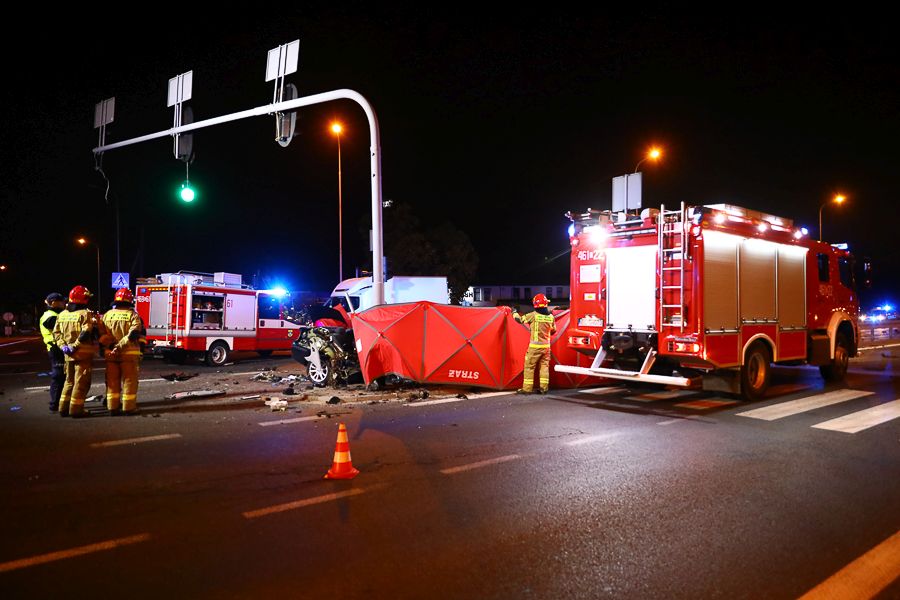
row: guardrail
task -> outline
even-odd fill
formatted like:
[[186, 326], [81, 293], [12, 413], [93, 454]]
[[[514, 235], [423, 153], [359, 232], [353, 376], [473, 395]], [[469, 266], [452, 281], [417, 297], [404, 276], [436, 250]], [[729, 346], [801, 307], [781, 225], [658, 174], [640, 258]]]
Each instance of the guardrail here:
[[900, 345], [900, 320], [889, 320], [874, 323], [862, 322], [859, 323], [860, 341], [860, 348], [875, 347], [879, 347], [887, 345]]

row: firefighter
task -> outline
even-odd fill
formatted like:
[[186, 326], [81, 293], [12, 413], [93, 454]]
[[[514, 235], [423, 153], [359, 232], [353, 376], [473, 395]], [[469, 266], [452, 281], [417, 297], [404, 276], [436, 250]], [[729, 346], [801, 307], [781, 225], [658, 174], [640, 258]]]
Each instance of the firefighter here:
[[535, 310], [521, 317], [521, 322], [531, 329], [529, 348], [526, 353], [525, 361], [523, 387], [517, 390], [517, 393], [527, 394], [534, 391], [534, 369], [539, 366], [539, 389], [542, 394], [549, 392], [550, 341], [551, 337], [556, 331], [555, 319], [548, 309], [549, 301], [545, 294], [539, 293], [533, 297], [533, 305]]
[[43, 342], [47, 348], [50, 367], [50, 395], [49, 410], [57, 413], [65, 379], [65, 356], [54, 340], [53, 332], [59, 313], [66, 307], [65, 298], [61, 293], [53, 292], [46, 297], [45, 302], [48, 308], [39, 319], [39, 326]]
[[62, 391], [58, 411], [61, 416], [83, 417], [87, 414], [84, 409], [85, 400], [91, 385], [92, 361], [97, 351], [96, 339], [98, 331], [96, 315], [87, 306], [91, 293], [85, 286], [77, 285], [70, 292], [68, 306], [58, 315], [53, 331], [53, 339], [65, 356], [65, 381]]
[[137, 413], [137, 398], [139, 363], [142, 356], [143, 337], [145, 333], [142, 320], [134, 309], [132, 292], [126, 288], [120, 288], [115, 293], [113, 307], [102, 316], [101, 346], [105, 350], [106, 368], [107, 407], [111, 415], [130, 415]]

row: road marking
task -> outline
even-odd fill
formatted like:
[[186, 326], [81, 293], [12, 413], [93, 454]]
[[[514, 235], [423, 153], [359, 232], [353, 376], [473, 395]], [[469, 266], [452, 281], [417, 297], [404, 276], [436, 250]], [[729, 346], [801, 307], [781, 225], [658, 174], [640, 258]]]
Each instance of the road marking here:
[[838, 598], [873, 598], [893, 582], [900, 577], [900, 531], [864, 554], [802, 596], [799, 600], [824, 600]]
[[245, 518], [251, 519], [286, 511], [349, 497], [364, 493], [366, 489], [359, 488], [305, 499], [241, 513]]
[[567, 442], [565, 445], [570, 446], [576, 446], [602, 441], [608, 440], [618, 436], [620, 434], [617, 432], [602, 434], [581, 438]]
[[31, 365], [42, 364], [38, 361], [33, 361], [35, 362], [6, 362], [0, 363], [0, 366], [10, 366], [27, 365]]
[[669, 420], [657, 423], [657, 425], [664, 426], [687, 421], [686, 420], [688, 419], [673, 419]]
[[845, 389], [782, 403], [739, 413], [736, 415], [752, 418], [771, 421], [831, 405], [874, 394], [874, 392]]
[[29, 354], [28, 353], [30, 352], [26, 350], [17, 350], [10, 352], [7, 354], [8, 356]]
[[18, 341], [9, 342], [1, 344], [0, 343], [0, 348], [13, 345], [16, 344], [25, 343], [31, 341], [39, 341], [39, 338], [33, 338], [35, 339], [16, 340]]
[[87, 554], [100, 551], [113, 549], [117, 547], [138, 543], [150, 539], [150, 535], [147, 533], [115, 539], [79, 547], [70, 549], [12, 561], [0, 563], [0, 572], [5, 572]]
[[305, 417], [292, 418], [288, 419], [283, 419], [275, 421], [266, 421], [257, 423], [261, 426], [270, 426], [287, 424], [301, 422], [310, 421], [320, 419], [325, 417], [319, 416], [307, 416]]
[[[24, 390], [29, 392], [36, 391], [48, 391], [50, 388], [50, 386], [36, 386], [32, 387], [25, 387]], [[164, 381], [169, 381], [163, 378], [151, 378], [147, 379], [143, 379], [139, 380], [139, 383], [146, 383]], [[96, 386], [102, 386], [106, 384], [103, 382], [92, 383], [92, 388]], [[100, 369], [94, 369], [94, 371], [98, 371]]]
[[725, 406], [738, 403], [736, 400], [714, 399], [701, 399], [703, 400], [698, 400], [675, 404], [675, 407], [703, 410]]
[[442, 474], [448, 475], [475, 469], [491, 465], [505, 462], [521, 458], [519, 455], [513, 454], [468, 464], [440, 470]]
[[418, 402], [420, 401], [406, 403], [406, 406], [419, 406], [441, 404], [459, 402], [465, 400], [461, 398], [446, 398], [444, 399], [439, 399], [424, 401]]
[[182, 437], [181, 434], [176, 433], [174, 434], [167, 434], [126, 439], [102, 442], [94, 443], [90, 444], [90, 447], [104, 447], [124, 445], [134, 444], [154, 441], [178, 438]]
[[622, 386], [612, 386], [614, 387], [609, 387], [591, 388], [583, 390], [577, 390], [576, 393], [580, 394], [584, 394], [599, 395], [623, 391], [625, 388]]
[[501, 391], [484, 393], [480, 393], [468, 396], [469, 399], [478, 398], [484, 398], [500, 396], [505, 395], [511, 395], [515, 393], [514, 389], [513, 391]]
[[900, 417], [900, 399], [889, 402], [814, 425], [811, 427], [827, 430], [849, 433], [855, 433]]
[[695, 395], [697, 392], [693, 390], [674, 390], [672, 391], [666, 391], [650, 393], [624, 397], [623, 399], [627, 400], [643, 402], [648, 402], [671, 399], [689, 395]]

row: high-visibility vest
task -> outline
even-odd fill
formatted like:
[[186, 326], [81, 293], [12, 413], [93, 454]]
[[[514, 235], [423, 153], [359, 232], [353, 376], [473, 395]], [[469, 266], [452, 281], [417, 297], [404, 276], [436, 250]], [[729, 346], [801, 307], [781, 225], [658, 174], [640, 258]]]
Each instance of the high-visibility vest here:
[[[51, 309], [47, 309], [39, 319], [39, 328], [44, 343], [49, 351], [55, 344], [53, 336], [53, 329], [59, 313]], [[47, 321], [52, 318], [52, 323]]]

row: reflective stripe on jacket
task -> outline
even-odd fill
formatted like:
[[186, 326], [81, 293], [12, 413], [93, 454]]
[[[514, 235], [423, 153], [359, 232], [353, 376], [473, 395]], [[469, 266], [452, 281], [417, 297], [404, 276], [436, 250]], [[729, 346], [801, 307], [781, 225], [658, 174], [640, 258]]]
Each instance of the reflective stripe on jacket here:
[[132, 309], [115, 308], [108, 311], [103, 315], [102, 324], [101, 344], [106, 348], [114, 347], [118, 350], [115, 355], [107, 355], [107, 359], [117, 356], [121, 359], [136, 359], [141, 355], [140, 342], [142, 336], [143, 324], [138, 314]]
[[522, 319], [523, 324], [529, 326], [531, 330], [530, 341], [529, 347], [549, 347], [552, 334], [556, 332], [555, 318], [550, 314], [544, 315], [534, 311], [523, 316]]

